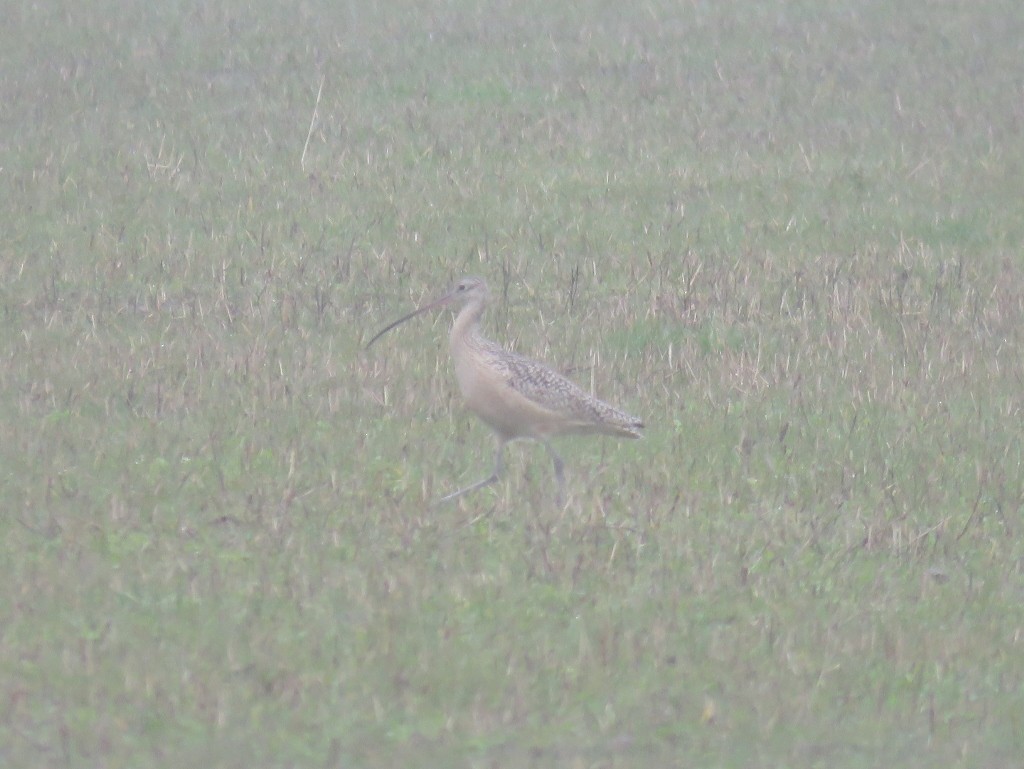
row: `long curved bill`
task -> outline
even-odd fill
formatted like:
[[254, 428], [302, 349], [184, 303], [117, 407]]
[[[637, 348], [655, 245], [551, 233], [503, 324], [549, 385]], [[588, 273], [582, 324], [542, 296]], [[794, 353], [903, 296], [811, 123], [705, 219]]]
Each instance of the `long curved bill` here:
[[456, 293], [454, 289], [443, 296], [429, 303], [418, 308], [388, 325], [380, 331], [366, 343], [364, 349], [368, 349], [371, 346], [381, 337], [389, 331], [395, 328], [405, 322], [421, 314], [444, 305], [452, 299]]

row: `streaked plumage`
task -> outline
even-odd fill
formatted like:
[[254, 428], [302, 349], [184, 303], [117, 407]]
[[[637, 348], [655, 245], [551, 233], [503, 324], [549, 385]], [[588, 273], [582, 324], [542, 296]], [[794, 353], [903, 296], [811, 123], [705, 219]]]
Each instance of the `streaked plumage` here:
[[559, 488], [559, 501], [564, 500], [564, 474], [562, 461], [550, 444], [550, 437], [571, 434], [601, 434], [633, 438], [641, 437], [642, 421], [588, 394], [571, 381], [542, 364], [506, 350], [480, 335], [479, 324], [489, 298], [487, 286], [481, 278], [461, 279], [449, 293], [390, 324], [369, 341], [367, 348], [389, 330], [418, 314], [455, 301], [463, 303], [450, 332], [450, 345], [458, 383], [468, 407], [495, 431], [498, 442], [494, 472], [486, 479], [449, 495], [440, 501], [446, 501], [497, 481], [502, 471], [504, 446], [511, 440], [529, 438], [542, 442], [552, 457]]

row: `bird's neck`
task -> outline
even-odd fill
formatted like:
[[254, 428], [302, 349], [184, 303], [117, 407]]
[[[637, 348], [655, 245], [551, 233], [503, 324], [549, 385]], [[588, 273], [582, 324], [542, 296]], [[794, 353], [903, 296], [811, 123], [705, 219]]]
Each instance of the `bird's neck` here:
[[465, 346], [469, 342], [479, 337], [479, 324], [485, 308], [484, 302], [479, 300], [467, 303], [461, 310], [456, 317], [450, 333], [450, 344], [453, 351]]

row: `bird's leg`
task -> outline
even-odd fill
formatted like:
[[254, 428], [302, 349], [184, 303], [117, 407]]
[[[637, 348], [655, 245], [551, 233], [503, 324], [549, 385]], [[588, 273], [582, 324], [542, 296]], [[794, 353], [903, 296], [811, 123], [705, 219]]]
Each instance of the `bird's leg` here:
[[555, 475], [558, 486], [558, 490], [557, 503], [559, 507], [564, 507], [565, 503], [565, 488], [564, 463], [560, 456], [555, 452], [549, 441], [545, 440], [543, 444], [552, 458], [553, 462]]
[[507, 441], [499, 438], [496, 454], [494, 471], [490, 476], [480, 481], [462, 489], [456, 491], [438, 500], [438, 504], [444, 503], [455, 499], [465, 494], [495, 483], [498, 481], [503, 470], [503, 452]]

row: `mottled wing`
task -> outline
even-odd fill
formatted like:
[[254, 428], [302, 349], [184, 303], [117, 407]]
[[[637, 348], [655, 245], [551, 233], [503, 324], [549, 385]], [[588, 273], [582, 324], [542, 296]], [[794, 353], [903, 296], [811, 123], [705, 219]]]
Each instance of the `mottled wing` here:
[[496, 370], [500, 370], [509, 386], [533, 402], [561, 416], [569, 422], [574, 423], [579, 432], [607, 433], [629, 437], [640, 437], [640, 430], [643, 426], [642, 421], [592, 396], [568, 379], [540, 363], [495, 346], [487, 352]]

